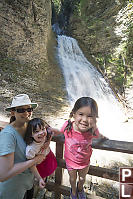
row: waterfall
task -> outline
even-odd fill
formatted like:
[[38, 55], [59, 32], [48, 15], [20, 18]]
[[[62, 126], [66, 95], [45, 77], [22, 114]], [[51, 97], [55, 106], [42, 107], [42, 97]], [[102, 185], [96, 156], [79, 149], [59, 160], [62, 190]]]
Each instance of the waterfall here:
[[95, 99], [98, 105], [99, 110], [98, 129], [99, 127], [101, 133], [107, 136], [111, 139], [116, 139], [121, 140], [126, 139], [119, 136], [121, 131], [120, 126], [121, 126], [121, 122], [123, 119], [123, 112], [122, 112], [120, 104], [108, 84], [103, 77], [92, 64], [88, 61], [79, 47], [77, 41], [73, 38], [62, 35], [58, 36], [58, 44], [57, 51], [59, 64], [63, 72], [66, 85], [66, 89], [68, 94], [68, 98], [71, 106], [73, 106], [74, 102], [80, 97], [87, 96], [91, 97]]

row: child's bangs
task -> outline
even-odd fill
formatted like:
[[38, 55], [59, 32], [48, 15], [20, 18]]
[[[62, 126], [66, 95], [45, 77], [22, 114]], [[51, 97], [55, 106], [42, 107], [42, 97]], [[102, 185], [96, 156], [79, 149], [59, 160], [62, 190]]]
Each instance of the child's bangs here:
[[44, 123], [42, 119], [41, 121], [40, 119], [36, 121], [35, 121], [32, 127], [32, 132], [35, 132], [38, 126], [41, 130], [41, 127], [44, 127]]

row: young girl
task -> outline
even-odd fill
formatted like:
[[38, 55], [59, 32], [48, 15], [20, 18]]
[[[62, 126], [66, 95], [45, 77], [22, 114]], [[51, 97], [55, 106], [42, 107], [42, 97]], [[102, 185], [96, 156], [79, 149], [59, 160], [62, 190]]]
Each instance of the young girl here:
[[[64, 133], [65, 137], [65, 151], [64, 155], [66, 163], [66, 166], [69, 174], [71, 187], [71, 199], [84, 199], [87, 197], [86, 196], [83, 189], [83, 185], [85, 181], [86, 174], [88, 173], [90, 163], [90, 159], [92, 152], [92, 148], [91, 146], [93, 137], [94, 138], [98, 138], [99, 136], [99, 132], [96, 125], [96, 119], [98, 116], [98, 108], [97, 104], [94, 99], [93, 99], [89, 97], [82, 97], [77, 100], [70, 114], [70, 118], [72, 118], [73, 116], [74, 121], [69, 120], [65, 122], [60, 132], [56, 129], [52, 129], [56, 136], [56, 134]], [[77, 175], [78, 173], [79, 179], [79, 180], [76, 186]]]
[[46, 125], [44, 121], [42, 119], [38, 118], [33, 118], [35, 119], [30, 120], [27, 127], [27, 131], [25, 135], [25, 141], [27, 145], [26, 150], [26, 155], [27, 159], [31, 159], [35, 157], [38, 154], [42, 154], [46, 157], [45, 160], [36, 166], [39, 173], [41, 177], [45, 179], [45, 178], [53, 173], [57, 167], [57, 162], [55, 157], [52, 151], [50, 150], [49, 143], [52, 137], [50, 134], [48, 127], [45, 127]]

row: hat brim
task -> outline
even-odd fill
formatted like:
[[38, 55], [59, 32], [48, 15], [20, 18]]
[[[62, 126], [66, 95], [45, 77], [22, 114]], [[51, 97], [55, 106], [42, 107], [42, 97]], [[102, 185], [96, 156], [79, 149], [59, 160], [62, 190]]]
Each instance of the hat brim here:
[[[38, 104], [36, 103], [31, 103], [29, 104], [23, 104], [19, 107], [23, 106], [27, 105], [31, 105], [33, 109], [37, 108], [38, 106]], [[11, 106], [13, 107], [8, 107], [4, 110], [9, 111], [10, 111], [14, 108], [16, 108], [16, 106], [15, 107]], [[18, 107], [20, 106], [17, 106]]]

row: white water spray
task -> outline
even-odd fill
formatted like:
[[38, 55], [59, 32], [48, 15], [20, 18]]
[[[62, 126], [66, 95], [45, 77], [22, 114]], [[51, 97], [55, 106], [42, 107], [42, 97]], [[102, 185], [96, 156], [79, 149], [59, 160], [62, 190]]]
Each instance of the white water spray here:
[[124, 114], [121, 110], [120, 105], [114, 94], [108, 84], [102, 76], [92, 64], [86, 59], [78, 45], [77, 41], [74, 39], [70, 37], [64, 36], [58, 36], [58, 55], [59, 63], [64, 75], [68, 97], [71, 105], [72, 107], [74, 103], [79, 97], [88, 96], [94, 98], [97, 102], [98, 103], [99, 113], [98, 126], [99, 128], [101, 133], [109, 137], [110, 139], [125, 140], [125, 135], [121, 136], [122, 131], [121, 126], [121, 121], [125, 120]]

